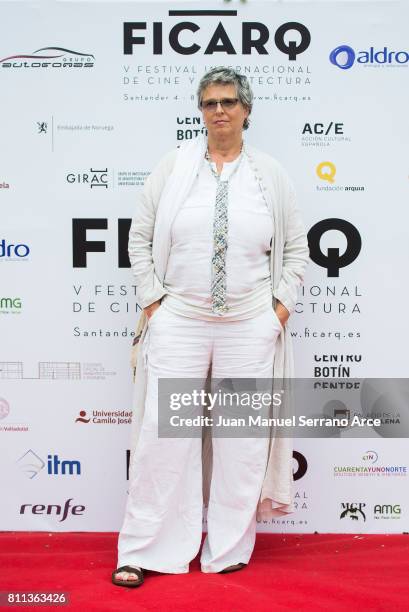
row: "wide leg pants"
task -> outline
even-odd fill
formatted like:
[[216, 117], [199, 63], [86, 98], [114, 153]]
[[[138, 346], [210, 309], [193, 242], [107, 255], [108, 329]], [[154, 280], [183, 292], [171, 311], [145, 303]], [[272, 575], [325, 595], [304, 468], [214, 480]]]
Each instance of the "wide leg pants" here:
[[[185, 573], [189, 571], [189, 563], [198, 554], [202, 536], [203, 516], [201, 438], [158, 438], [158, 378], [196, 378], [205, 381], [210, 367], [212, 378], [272, 378], [275, 344], [281, 328], [273, 307], [250, 319], [231, 321], [211, 321], [195, 319], [172, 313], [162, 305], [155, 311], [148, 324], [148, 329], [141, 349], [147, 364], [147, 387], [144, 417], [138, 442], [130, 469], [130, 484], [123, 525], [118, 540], [118, 566], [129, 565], [166, 573]], [[254, 548], [256, 533], [256, 509], [266, 469], [269, 438], [213, 437], [213, 467], [207, 518], [207, 533], [201, 553], [201, 570], [208, 573], [217, 572], [230, 565], [242, 562], [248, 563]]]

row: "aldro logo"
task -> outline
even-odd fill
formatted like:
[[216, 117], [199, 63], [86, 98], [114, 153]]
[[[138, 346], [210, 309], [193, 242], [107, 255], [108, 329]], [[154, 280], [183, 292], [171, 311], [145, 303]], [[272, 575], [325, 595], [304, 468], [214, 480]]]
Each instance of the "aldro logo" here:
[[397, 51], [389, 50], [386, 46], [381, 49], [378, 49], [372, 46], [369, 49], [356, 51], [350, 45], [340, 45], [332, 50], [328, 58], [332, 64], [343, 70], [349, 69], [355, 64], [379, 68], [382, 67], [399, 66], [407, 67], [409, 60], [409, 52], [402, 50]]
[[190, 17], [178, 22], [167, 30], [168, 24], [161, 21], [156, 21], [149, 24], [145, 21], [137, 22], [123, 22], [123, 47], [124, 55], [133, 55], [135, 47], [148, 45], [154, 55], [169, 54], [169, 49], [182, 56], [193, 55], [200, 52], [204, 55], [212, 55], [216, 53], [223, 53], [227, 55], [250, 55], [254, 53], [261, 55], [269, 55], [272, 45], [270, 38], [274, 35], [274, 45], [282, 53], [286, 55], [290, 61], [295, 61], [297, 57], [309, 47], [311, 39], [310, 33], [306, 26], [298, 22], [286, 22], [271, 32], [269, 26], [260, 22], [253, 21], [241, 23], [241, 31], [240, 50], [235, 47], [229, 34], [228, 19], [223, 22], [219, 21], [215, 26], [209, 39], [203, 42], [200, 22], [202, 18], [220, 17], [229, 18], [237, 17], [237, 10], [169, 10], [168, 17]]

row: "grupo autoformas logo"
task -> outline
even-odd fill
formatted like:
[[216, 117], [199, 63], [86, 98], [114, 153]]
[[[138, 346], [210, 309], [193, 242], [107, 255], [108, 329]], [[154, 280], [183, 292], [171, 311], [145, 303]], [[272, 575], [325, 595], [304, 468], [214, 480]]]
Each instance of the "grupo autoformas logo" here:
[[73, 50], [61, 47], [43, 47], [31, 53], [16, 54], [4, 57], [0, 59], [0, 68], [37, 68], [63, 68], [67, 69], [88, 68], [93, 68], [95, 58], [93, 54]]
[[331, 63], [341, 69], [346, 70], [351, 68], [356, 64], [373, 67], [398, 66], [407, 67], [409, 62], [409, 53], [400, 49], [399, 51], [391, 50], [387, 47], [380, 48], [376, 48], [372, 46], [369, 49], [356, 51], [350, 45], [340, 45], [332, 50], [329, 57]]

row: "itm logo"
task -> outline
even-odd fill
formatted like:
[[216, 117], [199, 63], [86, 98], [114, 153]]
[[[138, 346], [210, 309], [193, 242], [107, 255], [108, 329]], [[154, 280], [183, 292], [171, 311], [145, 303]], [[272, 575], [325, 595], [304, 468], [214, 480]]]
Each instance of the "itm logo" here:
[[340, 519], [349, 517], [354, 521], [358, 521], [362, 518], [365, 523], [366, 517], [364, 510], [366, 503], [341, 503], [342, 511], [340, 515]]
[[[261, 55], [268, 55], [269, 51], [266, 47], [270, 37], [269, 28], [263, 23], [253, 21], [241, 23], [241, 47], [239, 51], [235, 49], [223, 24], [220, 20], [212, 34], [203, 52], [204, 55], [211, 55], [215, 53], [224, 53], [228, 55], [251, 55], [254, 51]], [[278, 27], [274, 35], [274, 43], [278, 50], [288, 56], [289, 61], [295, 61], [299, 55], [309, 47], [311, 39], [310, 33], [306, 26], [297, 22], [287, 22]], [[194, 39], [194, 34], [200, 30], [200, 25], [190, 20], [183, 20], [171, 27], [167, 36], [170, 48], [177, 54], [186, 56], [198, 53], [202, 48], [196, 41], [186, 45], [186, 41]], [[137, 36], [135, 32], [147, 30], [147, 21], [142, 22], [124, 22], [123, 33], [123, 45], [124, 55], [133, 55], [134, 45], [146, 45], [145, 36]], [[169, 10], [168, 17], [195, 17], [199, 20], [203, 18], [223, 17], [228, 18], [237, 17], [237, 10], [190, 10]], [[149, 37], [151, 42], [153, 55], [160, 55], [168, 53], [168, 49], [163, 50], [164, 37], [163, 32], [163, 22], [153, 22], [150, 27]], [[293, 32], [297, 33], [295, 37]]]
[[370, 47], [369, 50], [355, 52], [353, 48], [347, 45], [340, 45], [331, 51], [329, 58], [331, 63], [341, 69], [346, 70], [351, 68], [355, 63], [370, 66], [382, 67], [387, 66], [400, 66], [405, 67], [409, 61], [409, 54], [405, 51], [389, 51], [387, 47], [376, 51], [374, 47]]
[[331, 183], [335, 183], [336, 168], [335, 164], [329, 161], [323, 161], [317, 165], [316, 169], [316, 173], [318, 177], [322, 180], [327, 181]]
[[49, 454], [47, 457], [47, 463], [32, 450], [30, 449], [23, 455], [16, 462], [23, 474], [32, 479], [40, 473], [46, 466], [47, 475], [81, 475], [81, 463], [77, 460], [60, 460], [58, 456]]
[[21, 244], [7, 244], [6, 240], [2, 239], [0, 242], [0, 258], [19, 260], [26, 258], [30, 252], [30, 248], [25, 244], [19, 243]]
[[100, 170], [94, 170], [91, 168], [89, 172], [77, 173], [69, 173], [66, 177], [66, 181], [71, 184], [77, 183], [78, 184], [85, 184], [91, 188], [98, 187], [108, 188], [108, 168]]
[[362, 457], [362, 461], [369, 462], [373, 464], [377, 462], [378, 458], [378, 453], [375, 451], [370, 450], [366, 451]]
[[[362, 244], [361, 236], [355, 226], [343, 219], [335, 218], [328, 218], [320, 221], [310, 228], [308, 235], [308, 241], [310, 253], [310, 258], [318, 265], [327, 269], [327, 277], [339, 277], [339, 273], [340, 269], [349, 265], [357, 258], [360, 252]], [[346, 249], [340, 255], [340, 249], [335, 247], [328, 248], [325, 254], [321, 249], [320, 242], [325, 233], [333, 230], [337, 231], [344, 235], [347, 243]]]

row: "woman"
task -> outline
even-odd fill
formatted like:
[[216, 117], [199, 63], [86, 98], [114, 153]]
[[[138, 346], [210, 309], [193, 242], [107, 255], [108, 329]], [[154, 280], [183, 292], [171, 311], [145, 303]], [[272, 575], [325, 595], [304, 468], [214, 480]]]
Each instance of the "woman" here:
[[255, 544], [257, 517], [281, 516], [292, 511], [292, 449], [289, 440], [282, 438], [210, 438], [208, 433], [202, 438], [159, 438], [158, 433], [158, 381], [162, 378], [218, 378], [235, 377], [277, 380], [293, 376], [292, 342], [285, 324], [295, 308], [298, 288], [303, 280], [309, 254], [305, 230], [295, 203], [294, 189], [283, 168], [274, 159], [243, 142], [243, 130], [248, 129], [253, 97], [247, 78], [230, 69], [218, 67], [205, 74], [198, 87], [198, 101], [208, 133], [167, 154], [146, 181], [130, 231], [129, 255], [138, 290], [138, 302], [143, 309], [136, 338], [139, 355], [136, 365], [136, 380], [130, 468], [130, 486], [124, 522], [119, 536], [117, 568], [111, 578], [116, 585], [136, 587], [144, 582], [144, 569], [168, 573], [188, 573], [189, 563], [196, 555], [201, 544], [203, 500], [207, 508], [207, 533], [200, 560], [203, 573], [228, 572], [244, 568], [248, 563]]

